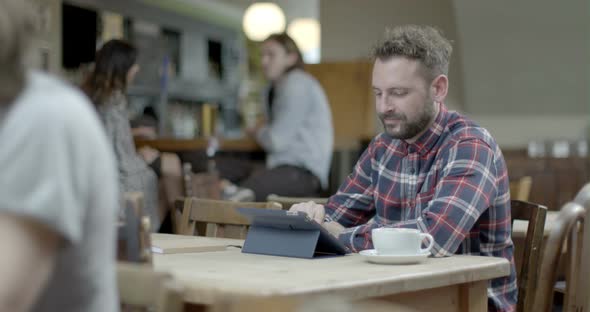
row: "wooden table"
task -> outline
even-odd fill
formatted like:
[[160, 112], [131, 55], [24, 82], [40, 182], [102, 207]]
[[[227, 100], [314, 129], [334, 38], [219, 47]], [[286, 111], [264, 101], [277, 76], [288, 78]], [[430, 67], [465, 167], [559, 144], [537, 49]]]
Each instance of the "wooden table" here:
[[[163, 152], [180, 152], [185, 151], [206, 150], [208, 143], [208, 139], [206, 138], [183, 139], [167, 138], [160, 138], [156, 139], [136, 139], [135, 144], [137, 148], [148, 146]], [[253, 139], [248, 137], [236, 139], [219, 139], [219, 151], [242, 152], [259, 152], [263, 151], [262, 147]], [[334, 150], [357, 150], [360, 146], [359, 140], [348, 138], [334, 138]]]
[[160, 242], [173, 240], [178, 241], [193, 241], [195, 246], [202, 245], [206, 245], [212, 242], [223, 244], [230, 246], [242, 246], [244, 241], [239, 239], [221, 238], [195, 236], [179, 235], [171, 234], [151, 233], [151, 240], [153, 245], [158, 245]]
[[[146, 140], [140, 139], [135, 140], [135, 144], [138, 149], [144, 146], [148, 146], [163, 152], [178, 152], [185, 151], [206, 150], [208, 143], [208, 139], [204, 138], [185, 139], [165, 138], [161, 138], [157, 139]], [[262, 151], [262, 149], [257, 143], [257, 142], [250, 138], [244, 138], [240, 139], [219, 139], [219, 150], [222, 151], [251, 152], [255, 152]]]
[[[422, 310], [453, 311], [487, 311], [486, 289], [488, 280], [508, 275], [510, 270], [508, 261], [502, 258], [467, 256], [457, 256], [445, 258], [428, 258], [423, 264], [409, 265], [379, 265], [367, 263], [359, 254], [311, 260], [241, 253], [239, 249], [230, 247], [225, 251], [160, 255], [154, 255], [154, 266], [156, 270], [171, 272], [186, 288], [185, 300], [198, 310], [229, 296], [252, 296], [257, 297], [282, 295], [308, 298], [327, 295], [338, 296], [353, 300], [360, 300], [372, 298], [381, 298]], [[159, 234], [153, 234], [153, 240], [159, 240]], [[236, 240], [229, 240], [232, 245], [242, 241]]]

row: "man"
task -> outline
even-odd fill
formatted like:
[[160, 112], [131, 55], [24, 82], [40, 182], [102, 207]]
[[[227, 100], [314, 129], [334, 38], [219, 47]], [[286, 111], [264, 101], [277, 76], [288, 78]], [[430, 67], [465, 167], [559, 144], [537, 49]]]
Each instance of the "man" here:
[[23, 0], [2, 0], [0, 4], [0, 143], [0, 246], [2, 253], [0, 260], [0, 311], [118, 311], [118, 304], [115, 271], [115, 236], [118, 201], [116, 168], [112, 151], [92, 106], [80, 92], [47, 75], [27, 72], [23, 65], [27, 38], [32, 38], [34, 18], [28, 12], [35, 12]]
[[373, 54], [375, 60], [372, 81], [376, 102], [376, 109], [385, 131], [375, 137], [358, 161], [352, 173], [325, 206], [309, 202], [293, 206], [292, 210], [307, 212], [310, 216], [323, 225], [353, 251], [372, 248], [371, 230], [380, 227], [413, 228], [432, 235], [435, 241], [431, 253], [436, 257], [464, 254], [504, 257], [512, 263], [511, 276], [492, 280], [488, 288], [488, 303], [490, 310], [514, 311], [517, 298], [517, 290], [511, 233], [508, 174], [501, 151], [488, 132], [460, 114], [448, 110], [443, 103], [448, 91], [448, 65], [452, 50], [450, 43], [434, 27], [404, 26], [389, 31], [384, 40], [375, 47]]

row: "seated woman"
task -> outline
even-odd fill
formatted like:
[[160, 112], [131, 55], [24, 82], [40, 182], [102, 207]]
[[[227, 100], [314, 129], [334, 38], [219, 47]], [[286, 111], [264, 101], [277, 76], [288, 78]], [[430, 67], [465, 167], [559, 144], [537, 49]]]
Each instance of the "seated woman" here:
[[[264, 201], [269, 194], [298, 197], [315, 197], [327, 186], [333, 148], [333, 130], [331, 113], [327, 98], [320, 84], [303, 69], [302, 55], [293, 39], [284, 33], [270, 35], [261, 45], [262, 56], [261, 62], [264, 75], [270, 82], [264, 101], [267, 105], [266, 119], [253, 128], [247, 130], [265, 150], [267, 154], [265, 169], [256, 170], [244, 180], [238, 183], [241, 187], [253, 190], [256, 201]], [[229, 171], [219, 162], [219, 169], [222, 176], [231, 180]]]
[[[112, 40], [104, 44], [97, 54], [94, 68], [87, 78], [82, 87], [93, 102], [106, 129], [114, 150], [118, 164], [120, 191], [125, 192], [138, 191], [144, 193], [144, 211], [150, 218], [153, 230], [158, 230], [166, 210], [159, 209], [159, 194], [158, 176], [166, 180], [170, 177], [178, 182], [178, 188], [166, 187], [165, 192], [180, 192], [182, 185], [180, 163], [176, 155], [162, 155], [156, 150], [149, 148], [143, 148], [136, 152], [127, 114], [127, 101], [125, 95], [127, 85], [131, 83], [140, 68], [136, 63], [137, 51], [131, 44], [121, 40]], [[165, 194], [167, 198], [175, 198], [174, 194]]]

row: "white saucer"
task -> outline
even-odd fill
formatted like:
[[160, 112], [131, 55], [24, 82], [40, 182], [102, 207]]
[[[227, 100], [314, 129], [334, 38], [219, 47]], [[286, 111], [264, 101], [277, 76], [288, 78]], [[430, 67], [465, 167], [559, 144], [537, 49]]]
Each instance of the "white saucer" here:
[[419, 263], [425, 260], [430, 254], [430, 252], [412, 255], [379, 255], [375, 249], [361, 250], [359, 254], [365, 258], [368, 262], [380, 264], [410, 264]]

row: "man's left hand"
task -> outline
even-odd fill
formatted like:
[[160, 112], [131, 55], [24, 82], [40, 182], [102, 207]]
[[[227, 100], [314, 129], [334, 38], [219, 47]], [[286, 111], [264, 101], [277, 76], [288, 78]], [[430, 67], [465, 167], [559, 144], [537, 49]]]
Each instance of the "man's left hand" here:
[[337, 222], [333, 221], [329, 221], [331, 222], [326, 222], [321, 225], [331, 234], [335, 237], [338, 238], [339, 236], [345, 229], [342, 225]]
[[137, 152], [146, 162], [148, 164], [152, 163], [160, 154], [160, 152], [159, 151], [148, 146], [141, 147]]
[[248, 135], [255, 138], [259, 130], [267, 125], [266, 120], [262, 118], [257, 121], [257, 122], [254, 126], [246, 128], [245, 131]]

